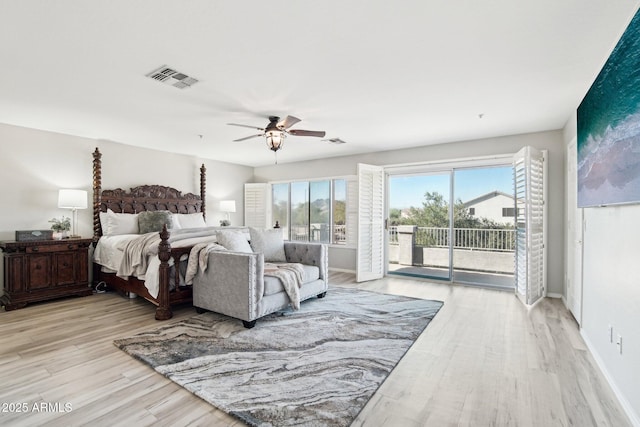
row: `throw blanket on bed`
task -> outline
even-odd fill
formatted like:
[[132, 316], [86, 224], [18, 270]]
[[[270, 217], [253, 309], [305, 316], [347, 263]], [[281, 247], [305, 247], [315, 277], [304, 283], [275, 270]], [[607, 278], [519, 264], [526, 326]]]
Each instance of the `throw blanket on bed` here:
[[148, 267], [149, 256], [153, 254], [157, 254], [157, 250], [161, 239], [158, 232], [152, 232], [140, 236], [126, 243], [123, 249], [124, 254], [117, 272], [117, 277], [126, 278], [130, 276], [135, 276], [143, 279]]
[[[134, 276], [144, 280], [149, 264], [151, 257], [157, 256], [159, 244], [161, 240], [158, 232], [151, 232], [140, 236], [128, 242], [123, 249], [124, 255], [117, 272], [118, 277], [126, 278], [130, 276]], [[207, 228], [200, 228], [176, 230], [171, 230], [169, 242], [173, 247], [180, 247], [189, 246], [199, 242], [209, 242], [215, 239], [215, 228], [205, 227]]]
[[296, 263], [284, 263], [280, 264], [265, 263], [264, 268], [264, 275], [278, 278], [281, 282], [290, 300], [291, 305], [294, 310], [298, 310], [300, 307], [300, 294], [299, 289], [302, 285], [304, 280], [304, 270], [302, 264]]

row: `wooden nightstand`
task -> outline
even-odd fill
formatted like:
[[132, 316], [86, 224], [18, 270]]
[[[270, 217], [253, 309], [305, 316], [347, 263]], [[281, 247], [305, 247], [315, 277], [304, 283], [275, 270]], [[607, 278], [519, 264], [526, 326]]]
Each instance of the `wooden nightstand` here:
[[4, 251], [4, 295], [0, 298], [7, 311], [25, 307], [26, 303], [73, 295], [85, 296], [92, 294], [92, 290], [88, 287], [88, 249], [93, 239], [65, 239], [61, 240], [26, 241], [22, 242], [10, 241], [0, 242], [0, 250]]

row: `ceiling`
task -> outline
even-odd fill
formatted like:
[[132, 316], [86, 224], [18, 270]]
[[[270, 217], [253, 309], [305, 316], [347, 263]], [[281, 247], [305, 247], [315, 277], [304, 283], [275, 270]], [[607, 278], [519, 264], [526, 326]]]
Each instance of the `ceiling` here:
[[[327, 138], [339, 137], [348, 144], [334, 145], [316, 138], [290, 136], [277, 156], [280, 163], [562, 128], [583, 97], [640, 4], [637, 0], [405, 0], [396, 2], [377, 0], [270, 1], [170, 0], [2, 0], [0, 19], [0, 122], [253, 166], [274, 164], [274, 156], [260, 137], [236, 144], [230, 141], [258, 132], [226, 124], [230, 122], [265, 127], [270, 115], [293, 115], [303, 120], [292, 128], [327, 131]], [[148, 73], [164, 64], [199, 80], [197, 84], [181, 90], [145, 77]]]

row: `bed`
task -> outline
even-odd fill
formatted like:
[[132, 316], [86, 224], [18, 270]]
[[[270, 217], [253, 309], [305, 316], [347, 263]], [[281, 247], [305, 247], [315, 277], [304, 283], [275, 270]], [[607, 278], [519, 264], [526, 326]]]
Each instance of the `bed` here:
[[[200, 168], [200, 195], [189, 193], [184, 194], [176, 189], [160, 185], [144, 185], [132, 188], [128, 191], [121, 189], [102, 189], [101, 164], [102, 155], [97, 147], [93, 154], [93, 238], [94, 252], [107, 253], [97, 246], [104, 234], [105, 214], [137, 214], [154, 211], [168, 211], [174, 214], [179, 214], [185, 218], [192, 216], [201, 216], [203, 223], [206, 215], [205, 207], [206, 169], [204, 165]], [[178, 266], [188, 255], [192, 247], [186, 239], [186, 244], [176, 245], [172, 248], [170, 232], [165, 225], [157, 235], [157, 273], [157, 290], [151, 293], [144, 280], [135, 276], [123, 277], [117, 274], [113, 266], [110, 268], [97, 262], [94, 255], [93, 272], [93, 285], [104, 282], [108, 288], [124, 293], [132, 293], [147, 300], [156, 305], [155, 316], [156, 320], [166, 320], [172, 317], [171, 306], [192, 301], [192, 288], [184, 284], [180, 277], [180, 268], [172, 268], [172, 265]], [[125, 244], [127, 237], [120, 237], [117, 244]], [[199, 234], [207, 234], [206, 230], [202, 229]], [[173, 234], [181, 234], [179, 229]]]

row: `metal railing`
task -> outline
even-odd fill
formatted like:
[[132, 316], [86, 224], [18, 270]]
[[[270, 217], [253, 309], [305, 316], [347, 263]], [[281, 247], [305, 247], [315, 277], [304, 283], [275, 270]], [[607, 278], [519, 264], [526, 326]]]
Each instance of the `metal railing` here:
[[[481, 250], [503, 252], [513, 252], [515, 248], [515, 229], [510, 229], [453, 228], [453, 249]], [[444, 227], [417, 227], [415, 241], [416, 246], [431, 247], [441, 247], [445, 248], [449, 246], [449, 229]], [[311, 236], [309, 236], [309, 228], [304, 227], [292, 227], [290, 240], [297, 241], [328, 242], [328, 231], [326, 226], [320, 227], [311, 226]], [[346, 225], [333, 225], [333, 244], [346, 244]], [[389, 231], [389, 244], [398, 244], [397, 226], [390, 226]]]
[[[453, 228], [453, 249], [481, 250], [504, 252], [511, 252], [515, 250], [515, 229], [488, 229], [466, 228]], [[416, 246], [431, 247], [449, 247], [449, 228], [441, 227], [418, 227], [416, 231], [415, 242]], [[398, 244], [398, 234], [396, 225], [389, 227], [389, 244]]]
[[333, 240], [329, 242], [329, 224], [312, 224], [311, 227], [305, 226], [292, 226], [290, 240], [293, 241], [305, 241], [329, 243], [340, 245], [346, 244], [346, 225], [333, 225]]

